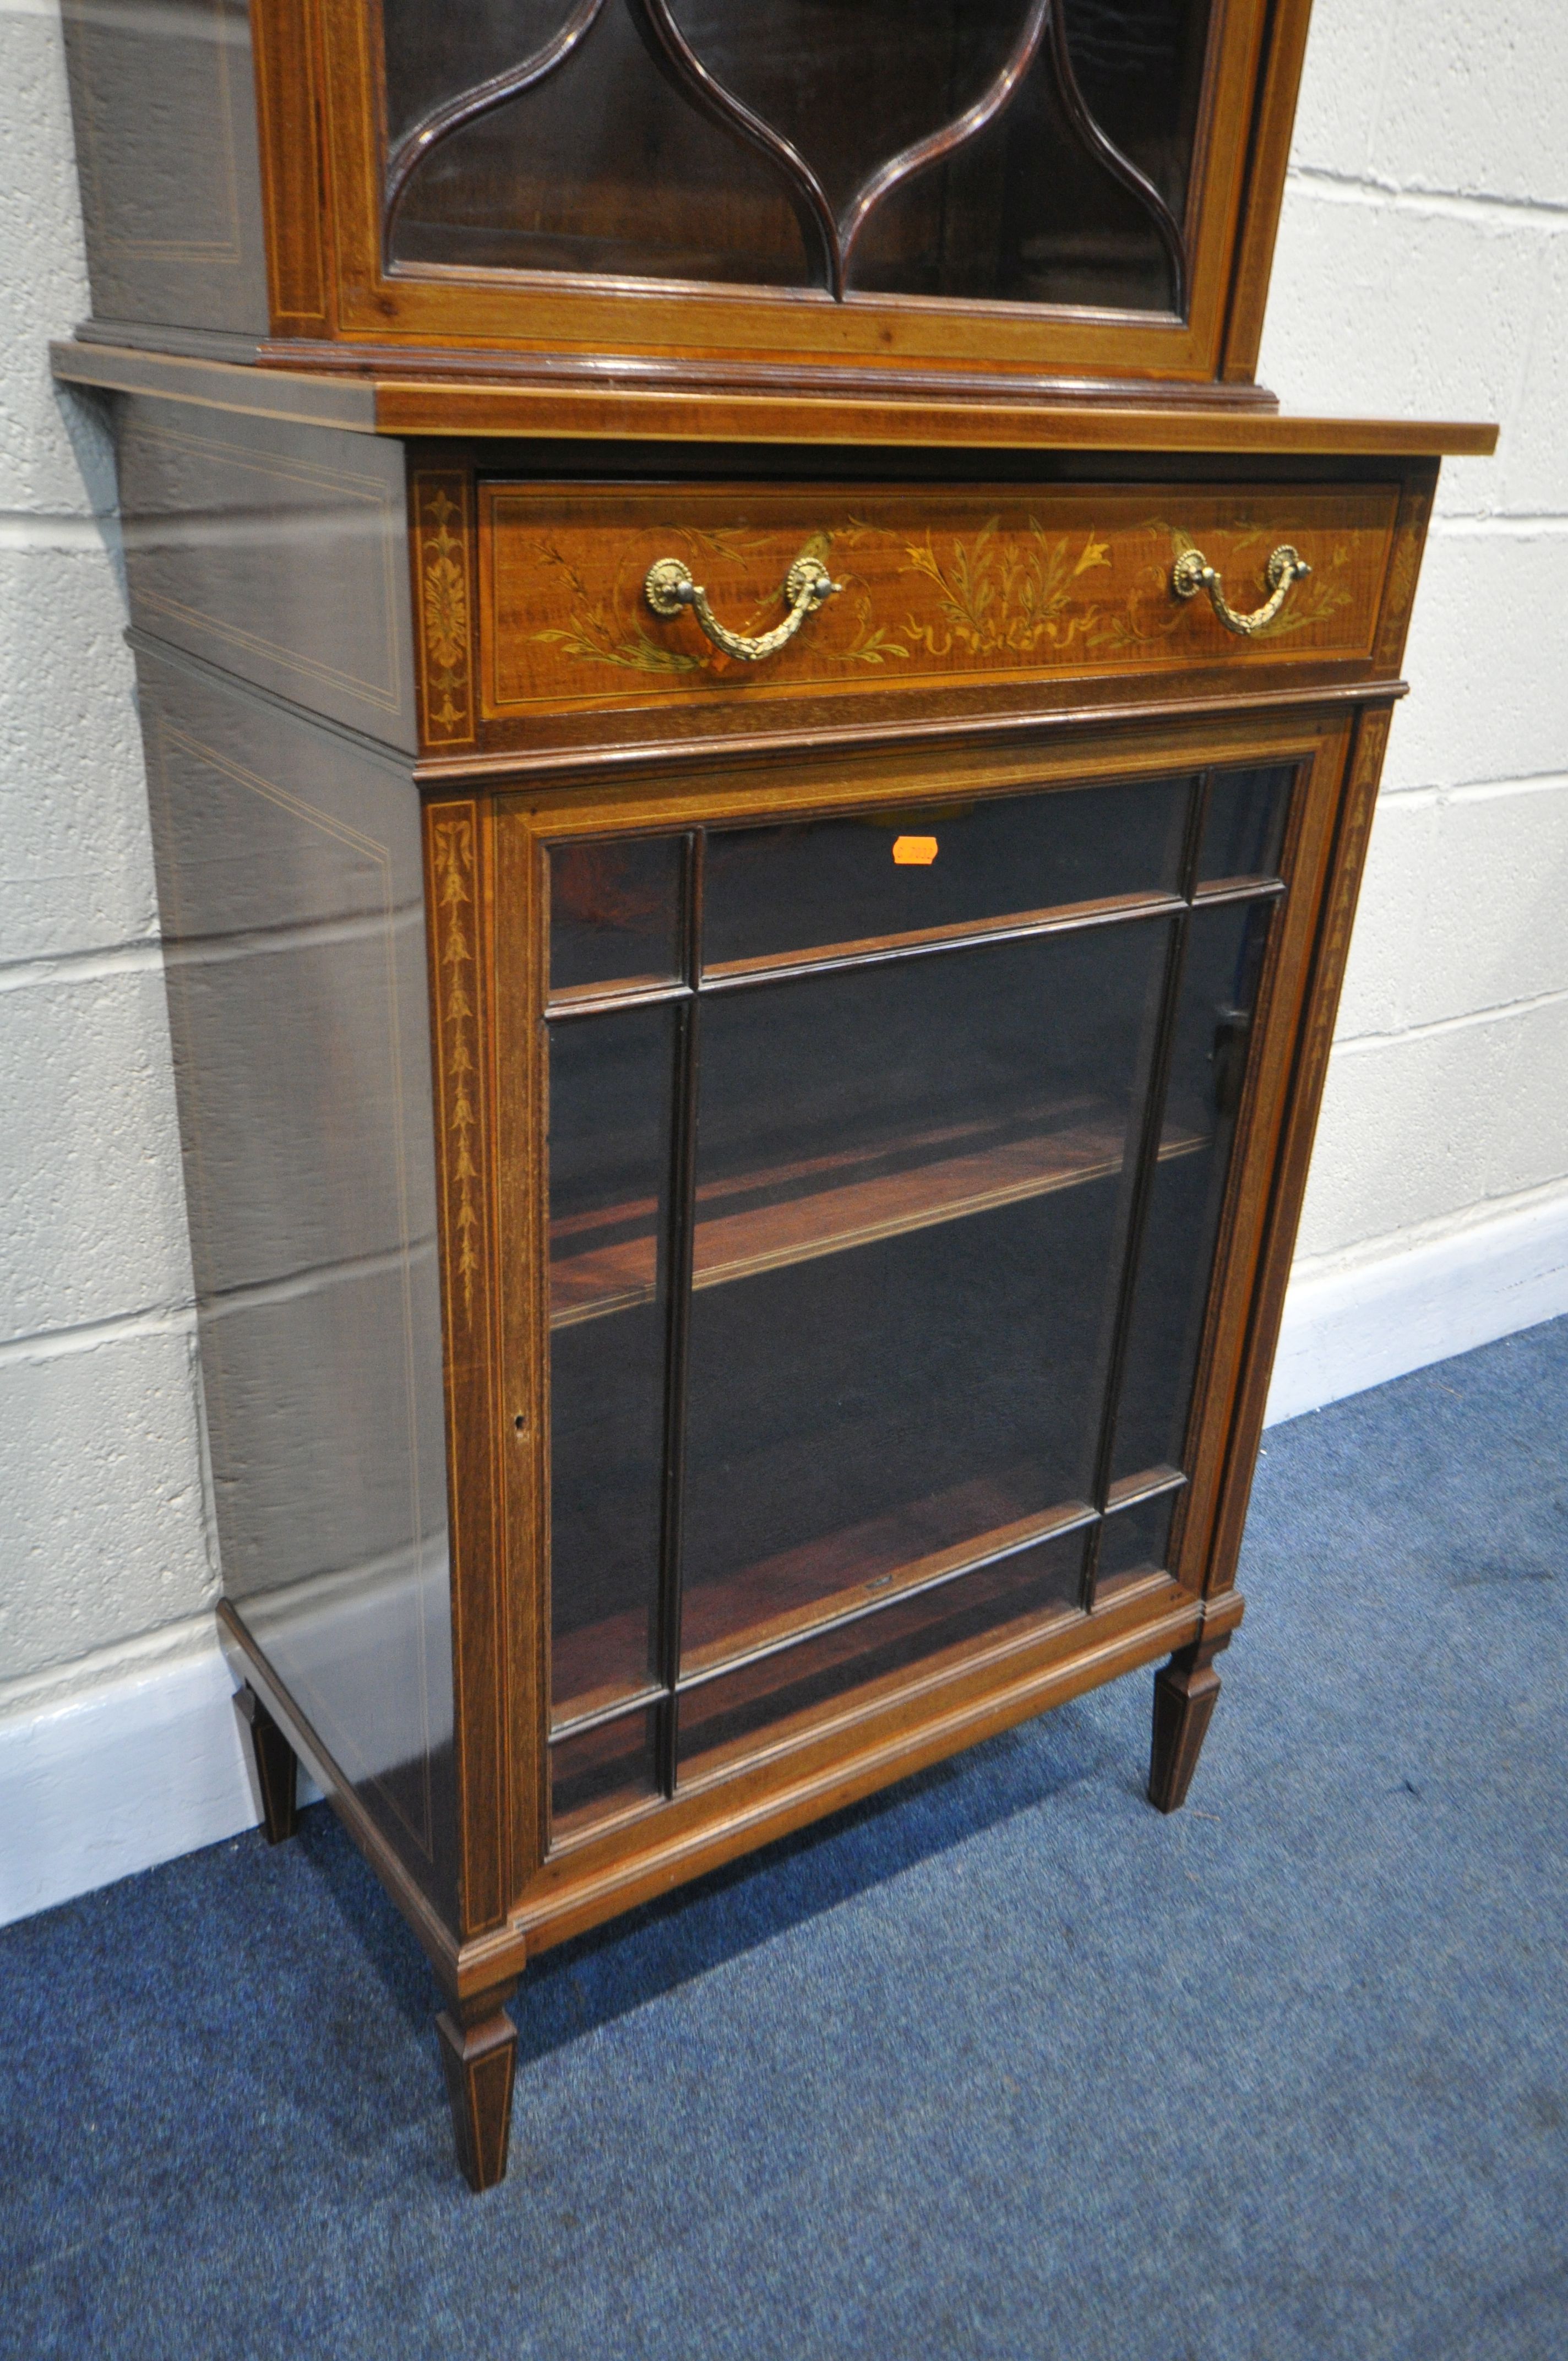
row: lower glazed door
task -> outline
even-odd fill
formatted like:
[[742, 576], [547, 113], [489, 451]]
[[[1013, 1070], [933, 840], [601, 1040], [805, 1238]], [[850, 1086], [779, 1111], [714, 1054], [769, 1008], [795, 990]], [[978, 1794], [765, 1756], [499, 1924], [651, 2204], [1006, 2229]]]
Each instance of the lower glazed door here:
[[1293, 802], [1309, 766], [1286, 759], [1189, 767], [1001, 794], [546, 842], [550, 1839], [556, 1846], [756, 1755], [833, 1705], [979, 1642], [1080, 1617], [1161, 1570], [1188, 1474], [1194, 1386], [1259, 994], [1279, 926]]

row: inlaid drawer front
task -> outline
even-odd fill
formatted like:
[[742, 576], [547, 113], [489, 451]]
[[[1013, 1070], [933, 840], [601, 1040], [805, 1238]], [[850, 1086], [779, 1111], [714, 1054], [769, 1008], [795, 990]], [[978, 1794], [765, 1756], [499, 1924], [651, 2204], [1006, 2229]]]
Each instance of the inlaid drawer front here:
[[481, 489], [482, 703], [488, 719], [522, 719], [531, 712], [848, 691], [1164, 671], [1222, 663], [1369, 658], [1398, 497], [1393, 486], [1216, 489], [1211, 486], [916, 489], [590, 488], [491, 483]]

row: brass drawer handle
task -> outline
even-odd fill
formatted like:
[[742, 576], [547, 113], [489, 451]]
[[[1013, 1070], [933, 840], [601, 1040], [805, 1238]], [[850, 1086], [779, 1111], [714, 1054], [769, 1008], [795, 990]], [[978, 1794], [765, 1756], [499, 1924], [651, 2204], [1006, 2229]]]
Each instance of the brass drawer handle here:
[[746, 662], [758, 662], [773, 654], [793, 638], [806, 620], [843, 586], [832, 580], [825, 565], [814, 556], [803, 554], [790, 567], [783, 589], [792, 608], [785, 620], [765, 634], [751, 638], [730, 631], [714, 617], [705, 588], [696, 583], [688, 567], [678, 557], [661, 558], [649, 569], [644, 587], [648, 603], [655, 614], [667, 620], [689, 606], [708, 639], [725, 653]]
[[1266, 562], [1266, 577], [1272, 594], [1266, 604], [1248, 615], [1234, 610], [1225, 598], [1221, 576], [1196, 548], [1188, 548], [1177, 561], [1172, 577], [1172, 588], [1178, 598], [1191, 598], [1201, 588], [1207, 590], [1216, 617], [1228, 631], [1242, 636], [1255, 635], [1273, 621], [1280, 612], [1295, 582], [1313, 570], [1292, 545], [1283, 544], [1273, 550]]

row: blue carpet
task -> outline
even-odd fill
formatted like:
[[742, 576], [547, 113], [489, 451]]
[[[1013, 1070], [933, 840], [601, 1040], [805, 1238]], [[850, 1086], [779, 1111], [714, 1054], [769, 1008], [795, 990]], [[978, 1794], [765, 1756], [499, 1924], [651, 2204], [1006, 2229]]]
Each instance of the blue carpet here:
[[430, 2017], [436, 1997], [411, 1939], [323, 1807], [276, 1853], [252, 1836], [168, 1865], [0, 1934], [0, 2352], [8, 2355], [401, 2361], [402, 2356], [742, 2361], [1066, 2356], [1076, 2361], [1541, 2361], [1568, 2353], [1568, 1777], [1562, 1710], [1568, 1653], [1568, 1321], [1555, 1322], [1271, 1433], [1244, 1553], [1249, 1620], [1221, 1666], [1226, 1687], [1188, 1810], [1167, 1821], [1143, 1803], [1149, 1675], [1098, 1694], [539, 1963], [526, 1984], [510, 2180], [477, 2201], [456, 2180]]

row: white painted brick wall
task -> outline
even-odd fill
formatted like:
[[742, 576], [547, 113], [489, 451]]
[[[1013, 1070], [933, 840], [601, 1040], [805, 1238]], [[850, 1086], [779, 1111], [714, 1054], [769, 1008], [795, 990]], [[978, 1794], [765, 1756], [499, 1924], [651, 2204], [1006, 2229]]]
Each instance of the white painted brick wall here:
[[[1547, 598], [1568, 545], [1568, 7], [1554, 0], [1318, 0], [1261, 371], [1292, 409], [1500, 418], [1498, 458], [1448, 465], [1410, 649], [1413, 699], [1398, 719], [1302, 1238], [1305, 1271], [1330, 1278], [1404, 1248], [1428, 1272], [1435, 1243], [1501, 1212], [1513, 1225], [1509, 1285], [1534, 1286], [1543, 1217], [1568, 1191], [1568, 650]], [[191, 1342], [190, 1290], [165, 1020], [154, 961], [155, 906], [103, 423], [91, 403], [51, 388], [44, 348], [88, 309], [55, 0], [0, 0], [0, 275], [6, 327], [0, 349], [0, 1713], [89, 1693], [117, 1671], [145, 1686], [151, 1650], [180, 1647], [214, 1596]], [[217, 1773], [203, 1828], [219, 1833], [233, 1807]], [[1427, 1307], [1420, 1353], [1444, 1349], [1442, 1303]]]
[[115, 526], [109, 443], [94, 405], [52, 386], [47, 341], [69, 331], [89, 308], [59, 22], [52, 0], [0, 1], [0, 1720], [8, 1697], [57, 1697], [118, 1671], [126, 1642], [189, 1623], [216, 1595], [204, 1507], [190, 1305], [192, 1293], [142, 767]]
[[1496, 458], [1446, 463], [1407, 658], [1413, 695], [1396, 717], [1299, 1245], [1299, 1280], [1310, 1283], [1448, 1235], [1462, 1253], [1465, 1233], [1556, 1200], [1568, 1211], [1568, 622], [1552, 588], [1568, 559], [1568, 10], [1553, 0], [1316, 0], [1260, 372], [1290, 408], [1497, 418], [1503, 429]]

